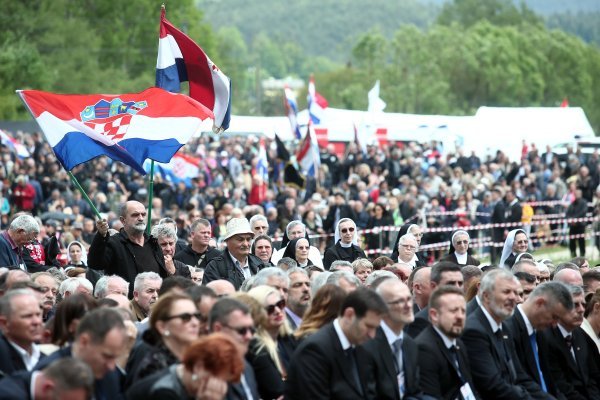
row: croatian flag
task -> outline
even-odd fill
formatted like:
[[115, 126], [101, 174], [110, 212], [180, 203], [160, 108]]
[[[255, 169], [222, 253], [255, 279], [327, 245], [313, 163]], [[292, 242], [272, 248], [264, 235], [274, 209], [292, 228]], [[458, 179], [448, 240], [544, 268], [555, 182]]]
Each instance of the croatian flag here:
[[302, 170], [309, 176], [316, 178], [320, 164], [320, 156], [318, 144], [314, 130], [312, 127], [312, 123], [309, 121], [306, 135], [302, 141], [296, 155], [296, 159]]
[[[186, 187], [192, 187], [192, 179], [198, 177], [200, 173], [199, 166], [201, 159], [179, 152], [177, 152], [168, 163], [155, 163], [155, 171], [160, 174], [166, 180], [177, 184], [181, 182], [185, 183]], [[150, 172], [150, 163], [146, 162], [145, 165], [147, 171]]]
[[285, 105], [287, 113], [290, 123], [292, 131], [297, 139], [301, 139], [301, 134], [298, 122], [297, 121], [297, 115], [298, 109], [297, 104], [296, 97], [292, 89], [286, 84], [284, 88], [285, 101]]
[[268, 164], [269, 166], [265, 147], [264, 138], [261, 137], [259, 147], [258, 160], [256, 166], [256, 172], [262, 179], [264, 183], [269, 183]]
[[308, 108], [310, 119], [314, 125], [320, 125], [323, 121], [325, 110], [328, 106], [327, 100], [317, 92], [315, 88], [314, 77], [311, 75], [309, 82], [308, 89], [308, 95], [307, 99], [308, 103]]
[[171, 93], [159, 88], [150, 88], [140, 93], [113, 95], [90, 94], [86, 95], [64, 95], [32, 90], [17, 91], [39, 125], [63, 167], [69, 171], [80, 164], [102, 155], [129, 165], [141, 174], [146, 174], [143, 165], [145, 160], [150, 159], [165, 163], [170, 161], [173, 156], [200, 128], [202, 121], [213, 116], [212, 112], [201, 104], [185, 95]]
[[13, 152], [20, 158], [26, 158], [30, 156], [29, 152], [25, 146], [14, 138], [11, 137], [1, 130], [0, 131], [0, 143], [9, 148]]
[[231, 102], [231, 84], [229, 78], [219, 69], [193, 40], [176, 28], [166, 19], [164, 7], [161, 12], [159, 45], [156, 72], [156, 86], [175, 93], [180, 92], [181, 82], [189, 81], [189, 95], [214, 112], [214, 121], [213, 130], [217, 133], [224, 131], [229, 127]]

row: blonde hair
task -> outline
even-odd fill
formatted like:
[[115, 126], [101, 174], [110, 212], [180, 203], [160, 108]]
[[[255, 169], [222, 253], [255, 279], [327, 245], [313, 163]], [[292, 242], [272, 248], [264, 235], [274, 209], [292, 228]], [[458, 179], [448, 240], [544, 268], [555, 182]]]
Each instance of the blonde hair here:
[[[280, 361], [277, 343], [271, 336], [267, 330], [266, 324], [269, 318], [266, 318], [256, 324], [256, 332], [255, 337], [258, 343], [257, 351], [259, 352], [264, 348], [272, 359], [281, 375], [285, 376], [285, 371]], [[259, 302], [264, 308], [267, 298], [273, 294], [280, 296], [278, 289], [265, 285], [260, 285], [250, 290], [248, 294]], [[280, 327], [278, 333], [279, 337], [292, 335], [292, 331], [287, 321], [287, 318], [284, 318], [284, 322]]]

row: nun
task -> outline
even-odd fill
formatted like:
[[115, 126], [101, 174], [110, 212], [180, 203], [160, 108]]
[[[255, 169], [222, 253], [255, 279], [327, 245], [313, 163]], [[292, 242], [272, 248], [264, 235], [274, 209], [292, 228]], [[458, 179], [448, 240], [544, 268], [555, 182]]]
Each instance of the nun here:
[[470, 242], [470, 237], [467, 231], [463, 230], [457, 230], [451, 235], [450, 247], [448, 255], [444, 256], [440, 261], [446, 261], [454, 263], [460, 266], [470, 265], [479, 266], [481, 262], [472, 256], [471, 255], [469, 250]]
[[323, 260], [324, 268], [328, 270], [333, 262], [337, 260], [347, 261], [351, 263], [359, 258], [367, 258], [365, 252], [358, 246], [358, 233], [356, 225], [352, 219], [346, 218], [342, 218], [338, 223], [335, 230], [334, 245], [326, 249]]
[[528, 251], [529, 239], [524, 230], [520, 229], [516, 229], [509, 232], [505, 241], [503, 248], [502, 255], [500, 260], [499, 267], [504, 268], [511, 269], [519, 255]]

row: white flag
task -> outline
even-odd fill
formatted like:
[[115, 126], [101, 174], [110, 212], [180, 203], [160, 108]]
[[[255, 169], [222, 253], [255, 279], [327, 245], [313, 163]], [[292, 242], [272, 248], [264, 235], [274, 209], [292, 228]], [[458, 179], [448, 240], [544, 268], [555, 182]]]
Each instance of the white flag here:
[[368, 92], [368, 112], [381, 112], [386, 108], [386, 104], [380, 97], [380, 82], [381, 81], [377, 80], [374, 87]]

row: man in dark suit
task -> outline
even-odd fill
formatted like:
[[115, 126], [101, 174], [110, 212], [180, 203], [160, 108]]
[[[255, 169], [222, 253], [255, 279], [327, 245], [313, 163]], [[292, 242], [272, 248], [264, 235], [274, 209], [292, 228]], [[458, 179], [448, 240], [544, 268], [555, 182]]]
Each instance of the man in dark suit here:
[[[505, 195], [505, 201], [506, 205], [505, 214], [505, 223], [511, 223], [520, 224], [522, 221], [522, 206], [519, 201], [515, 194], [512, 190], [508, 190]], [[520, 229], [520, 225], [511, 226], [509, 230]]]
[[424, 393], [437, 399], [445, 399], [449, 400], [460, 399], [475, 399], [479, 398], [475, 391], [470, 369], [466, 348], [459, 338], [463, 331], [466, 317], [466, 304], [462, 290], [453, 286], [440, 286], [431, 294], [429, 309], [429, 317], [432, 324], [423, 331], [416, 339], [418, 346], [418, 364], [420, 368], [420, 387]]
[[408, 287], [398, 279], [387, 279], [377, 287], [377, 291], [389, 307], [389, 312], [383, 319], [374, 339], [366, 342], [363, 346], [370, 356], [368, 363], [369, 379], [375, 382], [376, 390], [376, 398], [380, 400], [394, 400], [414, 398], [420, 398], [419, 378], [420, 374], [417, 362], [417, 350], [414, 341], [407, 335], [403, 331], [404, 326], [413, 321], [412, 298]]
[[[499, 224], [505, 222], [505, 205], [502, 199], [502, 191], [498, 188], [494, 188], [492, 191], [492, 195], [493, 211], [490, 220], [490, 224]], [[504, 241], [504, 227], [494, 227], [492, 230], [492, 239], [493, 243], [491, 249], [491, 261], [493, 265], [499, 260], [502, 252], [502, 245]]]
[[329, 211], [327, 217], [323, 223], [323, 227], [325, 231], [332, 233], [335, 229], [339, 221], [344, 218], [348, 218], [354, 221], [357, 219], [356, 214], [352, 208], [348, 205], [345, 197], [342, 192], [335, 192], [335, 202], [330, 205]]
[[517, 311], [505, 323], [506, 328], [511, 334], [516, 354], [525, 372], [545, 391], [559, 398], [559, 391], [551, 375], [548, 360], [549, 353], [547, 343], [543, 335], [539, 334], [543, 329], [549, 328], [557, 319], [573, 310], [573, 302], [568, 287], [560, 282], [545, 282], [532, 291], [525, 302], [517, 306]]
[[585, 307], [584, 293], [582, 287], [570, 285], [569, 287], [573, 299], [574, 309], [560, 318], [557, 326], [550, 328], [543, 332], [543, 336], [547, 340], [549, 348], [548, 355], [551, 375], [561, 393], [568, 399], [600, 399], [599, 376], [600, 378], [599, 359], [597, 348], [591, 339], [580, 326], [583, 322]]
[[468, 317], [462, 339], [466, 346], [476, 391], [485, 399], [505, 400], [526, 399], [552, 399], [553, 397], [544, 392], [537, 383], [524, 372], [516, 355], [510, 334], [503, 326], [503, 321], [513, 314], [518, 294], [519, 283], [511, 272], [504, 269], [494, 269], [485, 274], [482, 279], [480, 287], [481, 307]]
[[480, 308], [480, 304], [479, 293], [477, 293], [467, 304], [466, 310], [467, 314], [467, 316], [471, 315], [473, 312]]
[[91, 369], [82, 361], [71, 358], [66, 358], [56, 361], [43, 370], [38, 372], [34, 376], [31, 372], [21, 371], [0, 380], [0, 399], [7, 400], [41, 400], [60, 399], [83, 400], [88, 399], [92, 394], [94, 378]]
[[[242, 354], [246, 355], [250, 341], [255, 331], [254, 324], [249, 308], [244, 304], [234, 299], [228, 298], [223, 298], [216, 302], [210, 312], [209, 319], [210, 332], [220, 332], [229, 336], [238, 344]], [[226, 400], [259, 400], [259, 394], [254, 371], [251, 365], [244, 358], [244, 370], [240, 382], [235, 384], [228, 384], [228, 388], [226, 396]]]
[[337, 319], [332, 323], [326, 325], [317, 332], [303, 341], [295, 352], [289, 368], [285, 391], [285, 398], [290, 400], [321, 399], [357, 400], [375, 398], [374, 389], [370, 384], [365, 368], [365, 361], [368, 357], [366, 349], [356, 346], [374, 337], [383, 315], [387, 313], [387, 306], [378, 294], [367, 288], [359, 288], [347, 296], [343, 302]]
[[30, 371], [40, 359], [44, 358], [39, 349], [37, 344], [42, 338], [43, 329], [42, 314], [38, 297], [29, 289], [10, 290], [0, 298], [0, 374], [8, 375], [21, 370]]
[[[457, 287], [462, 290], [464, 282], [463, 274], [459, 265], [448, 261], [441, 261], [432, 266], [430, 280], [430, 286], [432, 291], [440, 286], [449, 285]], [[425, 307], [416, 314], [414, 321], [405, 327], [405, 331], [410, 337], [415, 338], [427, 327], [430, 325], [429, 316], [429, 308]]]
[[126, 333], [126, 328], [120, 313], [112, 308], [100, 308], [87, 313], [81, 320], [77, 328], [74, 341], [72, 345], [58, 350], [39, 362], [35, 367], [35, 371], [43, 370], [52, 363], [57, 360], [71, 357], [82, 361], [89, 366], [95, 379], [93, 392], [95, 399], [118, 399], [122, 397], [121, 381], [123, 376], [116, 367], [117, 360], [122, 354], [125, 349]]

